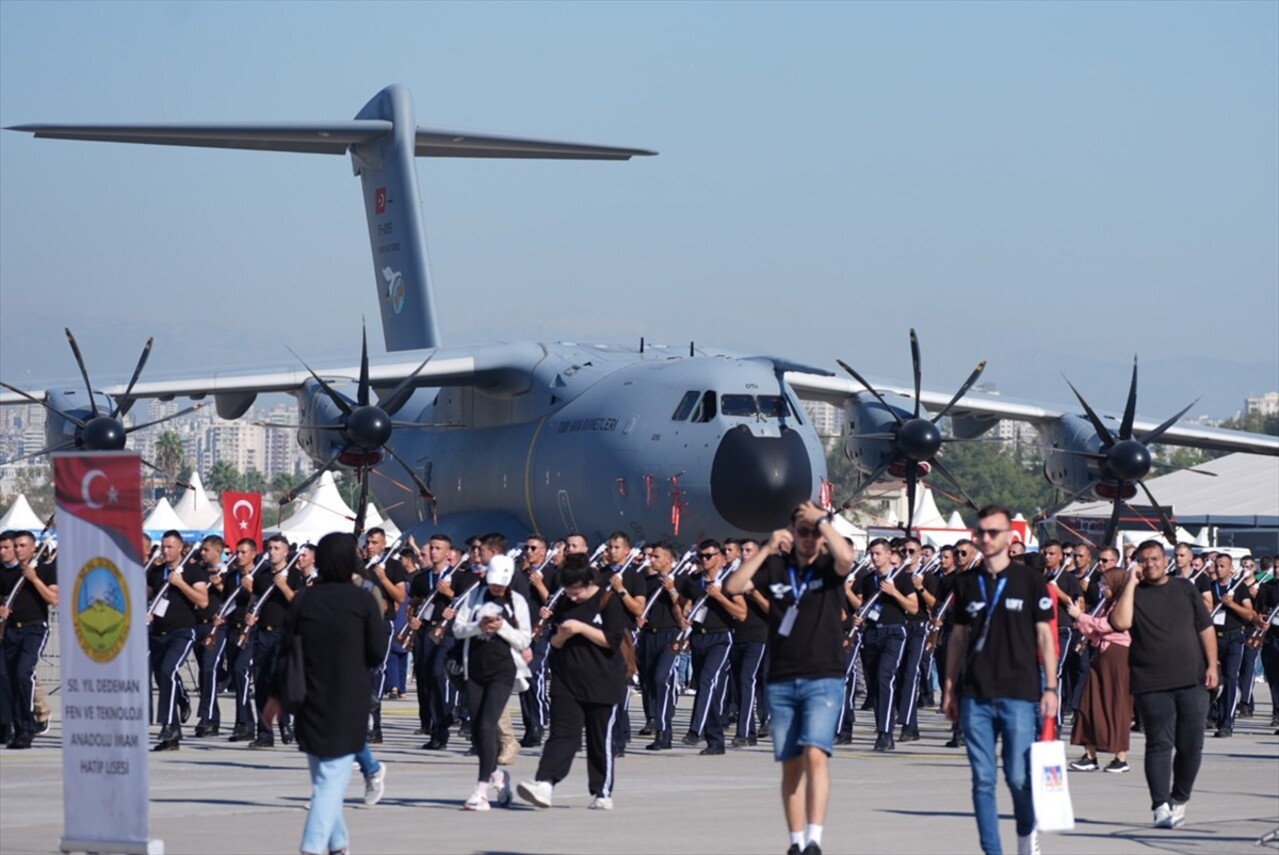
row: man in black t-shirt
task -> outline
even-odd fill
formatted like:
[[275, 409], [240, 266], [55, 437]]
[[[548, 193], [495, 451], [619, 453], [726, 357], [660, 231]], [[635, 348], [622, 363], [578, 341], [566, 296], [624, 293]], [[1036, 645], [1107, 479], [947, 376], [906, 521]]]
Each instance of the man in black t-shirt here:
[[1262, 635], [1260, 653], [1265, 680], [1269, 688], [1272, 705], [1271, 727], [1279, 727], [1279, 610], [1279, 577], [1273, 577], [1260, 584], [1254, 602], [1254, 621], [1250, 633]]
[[[393, 633], [395, 615], [400, 605], [407, 597], [407, 576], [400, 561], [388, 551], [385, 531], [380, 528], [371, 528], [365, 536], [364, 552], [367, 583], [382, 606], [388, 634]], [[381, 728], [381, 700], [386, 687], [386, 672], [392, 646], [388, 644], [385, 658], [380, 667], [373, 669], [374, 701], [372, 712], [372, 727], [369, 733], [369, 741], [374, 744], [381, 744], [383, 738]]]
[[[549, 721], [548, 668], [549, 639], [543, 634], [534, 638], [530, 647], [531, 657], [529, 664], [531, 675], [528, 689], [520, 693], [520, 702], [524, 731], [521, 746], [533, 748], [542, 744]], [[526, 537], [522, 559], [522, 568], [518, 574], [527, 580], [529, 591], [527, 598], [530, 612], [535, 622], [540, 611], [550, 599], [558, 585], [556, 575], [558, 568], [550, 558], [548, 542], [540, 535], [534, 534]]]
[[[245, 626], [251, 628], [252, 670], [254, 679], [257, 720], [257, 735], [250, 748], [273, 748], [274, 738], [262, 715], [269, 697], [278, 658], [281, 654], [285, 623], [289, 605], [296, 594], [305, 584], [299, 572], [290, 566], [289, 545], [286, 537], [276, 534], [266, 540], [267, 563], [255, 571], [252, 577], [253, 602], [259, 607], [255, 616], [251, 605], [245, 616]], [[290, 715], [282, 714], [279, 721], [281, 740], [286, 745], [293, 741]]]
[[874, 751], [881, 752], [894, 750], [893, 729], [897, 712], [897, 674], [904, 658], [907, 635], [907, 615], [918, 613], [919, 605], [907, 566], [895, 568], [893, 551], [885, 539], [877, 539], [868, 546], [874, 571], [866, 576], [858, 585], [858, 594], [863, 603], [854, 624], [865, 625], [862, 636], [862, 660], [869, 693], [873, 693], [877, 735]]
[[787, 855], [819, 854], [830, 791], [829, 764], [842, 698], [845, 661], [841, 615], [845, 602], [845, 580], [852, 567], [853, 551], [822, 510], [809, 501], [792, 511], [790, 528], [774, 531], [766, 546], [747, 559], [724, 585], [730, 597], [758, 590], [770, 600], [767, 613], [769, 658], [767, 682], [775, 760], [782, 763], [782, 800], [791, 843]]
[[156, 719], [161, 726], [159, 741], [154, 747], [155, 751], [178, 750], [181, 736], [177, 699], [179, 672], [195, 643], [195, 628], [199, 620], [198, 610], [208, 606], [207, 571], [200, 565], [183, 564], [188, 556], [181, 535], [176, 531], [170, 530], [164, 534], [161, 543], [162, 563], [152, 567], [147, 576], [147, 585], [153, 596], [148, 621], [150, 625], [150, 663], [159, 691]]
[[1169, 576], [1163, 544], [1146, 540], [1137, 550], [1138, 569], [1132, 573], [1107, 620], [1116, 631], [1129, 631], [1131, 642], [1129, 657], [1130, 688], [1146, 734], [1145, 774], [1154, 812], [1155, 828], [1172, 828], [1182, 823], [1201, 761], [1208, 693], [1219, 683], [1216, 633], [1204, 603], [1191, 585]]
[[1241, 673], [1244, 659], [1245, 630], [1254, 617], [1251, 596], [1241, 574], [1236, 573], [1230, 553], [1221, 553], [1215, 557], [1213, 569], [1198, 580], [1198, 589], [1210, 614], [1215, 631], [1220, 670], [1220, 690], [1213, 701], [1209, 717], [1217, 723], [1215, 738], [1232, 737], [1234, 721], [1243, 680], [1253, 680], [1253, 672]]
[[723, 590], [725, 558], [721, 544], [715, 540], [705, 540], [698, 544], [698, 560], [703, 572], [685, 576], [677, 585], [680, 594], [679, 607], [683, 620], [680, 626], [691, 625], [689, 644], [692, 656], [693, 678], [698, 687], [689, 731], [683, 739], [685, 745], [695, 745], [704, 737], [708, 746], [700, 752], [703, 756], [725, 754], [725, 738], [722, 716], [729, 672], [728, 662], [735, 624], [745, 615], [746, 607], [743, 597], [729, 595]]
[[[470, 587], [475, 581], [464, 582], [458, 574], [470, 572], [455, 567], [451, 539], [447, 534], [437, 533], [430, 536], [423, 553], [424, 565], [411, 581], [409, 593], [412, 601], [408, 622], [415, 633], [412, 652], [421, 730], [428, 740], [421, 746], [423, 750], [442, 750], [447, 747], [452, 721], [451, 690], [446, 669], [448, 654], [455, 642], [452, 631], [437, 636], [432, 630], [441, 622], [443, 613], [452, 600]], [[416, 616], [424, 604], [426, 608], [420, 619]]]
[[[35, 538], [29, 531], [0, 533], [0, 618], [4, 618], [4, 636], [0, 646], [0, 725], [8, 749], [26, 749], [31, 747], [37, 730], [35, 707], [36, 668], [49, 633], [48, 609], [59, 602], [56, 569], [52, 564], [39, 564], [35, 559]], [[8, 608], [2, 605], [21, 583]]]
[[256, 716], [252, 688], [252, 649], [250, 645], [240, 646], [239, 640], [246, 631], [245, 621], [252, 596], [252, 578], [257, 558], [257, 542], [251, 538], [243, 538], [237, 543], [234, 559], [224, 576], [223, 589], [225, 598], [234, 600], [229, 612], [222, 621], [227, 641], [226, 648], [227, 668], [235, 698], [235, 723], [227, 742], [248, 742], [253, 740]]
[[1072, 604], [1081, 610], [1085, 608], [1083, 589], [1074, 570], [1074, 548], [1069, 548], [1069, 557], [1061, 544], [1053, 539], [1041, 545], [1040, 554], [1044, 562], [1044, 574], [1049, 584], [1049, 590], [1058, 601], [1057, 616], [1058, 658], [1055, 684], [1060, 686], [1061, 696], [1057, 711], [1057, 726], [1062, 726], [1064, 716], [1068, 713], [1074, 689], [1074, 678], [1077, 655], [1072, 652], [1078, 635], [1074, 627], [1074, 621], [1066, 608]]
[[677, 653], [671, 648], [679, 634], [681, 616], [677, 610], [678, 595], [672, 574], [676, 557], [675, 549], [670, 543], [662, 542], [653, 546], [648, 572], [645, 578], [647, 615], [637, 621], [638, 633], [637, 654], [641, 686], [644, 696], [644, 707], [654, 739], [645, 749], [653, 752], [672, 748], [672, 725], [677, 692], [674, 672]]
[[[954, 606], [955, 625], [950, 640], [942, 707], [948, 718], [960, 720], [972, 769], [974, 808], [983, 852], [1001, 853], [996, 793], [995, 742], [1002, 736], [1004, 776], [1011, 792], [1020, 852], [1038, 852], [1030, 775], [1029, 750], [1036, 737], [1037, 715], [1049, 719], [1057, 712], [1056, 647], [1051, 627], [1052, 603], [1045, 577], [1025, 565], [1012, 562], [1007, 552], [1011, 537], [1011, 513], [1004, 508], [992, 505], [979, 510], [975, 536], [983, 557], [982, 568], [957, 580]], [[1041, 693], [1041, 661], [1048, 680]]]
[[[611, 590], [622, 604], [629, 629], [633, 635], [638, 617], [644, 612], [646, 591], [642, 573], [639, 569], [641, 550], [633, 548], [628, 535], [620, 530], [611, 533], [606, 541], [604, 565], [599, 569], [599, 582], [601, 587]], [[623, 756], [631, 735], [629, 708], [632, 693], [628, 690], [615, 718], [612, 745], [615, 756]]]
[[226, 593], [233, 589], [234, 581], [227, 582], [228, 572], [222, 561], [225, 544], [221, 536], [211, 535], [203, 538], [199, 551], [199, 558], [208, 577], [208, 601], [205, 607], [197, 611], [198, 622], [196, 628], [194, 651], [199, 673], [199, 693], [198, 722], [193, 733], [197, 737], [218, 736], [220, 727], [220, 711], [217, 699], [218, 671], [226, 643], [225, 625], [214, 623], [214, 618], [224, 603]]

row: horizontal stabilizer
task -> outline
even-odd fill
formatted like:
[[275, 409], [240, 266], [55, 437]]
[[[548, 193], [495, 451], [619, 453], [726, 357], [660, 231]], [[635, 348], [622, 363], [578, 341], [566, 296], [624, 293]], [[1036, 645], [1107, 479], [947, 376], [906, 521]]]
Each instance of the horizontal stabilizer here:
[[[274, 124], [230, 123], [206, 124], [114, 124], [98, 125], [32, 124], [13, 126], [7, 130], [27, 132], [43, 138], [163, 145], [331, 154], [345, 154], [350, 146], [370, 142], [393, 132], [393, 122], [381, 119], [358, 119], [324, 123], [291, 122]], [[463, 131], [417, 127], [414, 148], [417, 157], [463, 157], [626, 160], [632, 157], [657, 154], [648, 150], [474, 133]]]

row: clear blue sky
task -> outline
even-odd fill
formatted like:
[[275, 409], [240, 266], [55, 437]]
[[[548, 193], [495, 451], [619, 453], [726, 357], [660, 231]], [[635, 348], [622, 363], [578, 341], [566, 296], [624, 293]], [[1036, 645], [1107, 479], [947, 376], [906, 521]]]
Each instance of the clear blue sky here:
[[[0, 2], [0, 123], [349, 119], [381, 86], [398, 81], [413, 91], [419, 124], [655, 148], [660, 157], [622, 163], [419, 160], [441, 325], [446, 344], [495, 339], [700, 342], [747, 352], [771, 352], [831, 367], [838, 356], [882, 378], [908, 378], [907, 328], [919, 328], [928, 386], [952, 387], [983, 357], [1005, 391], [1065, 402], [1064, 369], [1103, 407], [1120, 407], [1133, 352], [1174, 391], [1140, 408], [1155, 417], [1205, 391], [1233, 400], [1279, 386], [1279, 3], [456, 3], [32, 3]], [[356, 357], [361, 313], [377, 323], [376, 299], [358, 186], [346, 158], [46, 141], [0, 132], [0, 378], [28, 385], [75, 374], [60, 328], [75, 329], [97, 376], [127, 375], [147, 334], [158, 338], [148, 377], [228, 365], [289, 365], [286, 344], [319, 361]]]

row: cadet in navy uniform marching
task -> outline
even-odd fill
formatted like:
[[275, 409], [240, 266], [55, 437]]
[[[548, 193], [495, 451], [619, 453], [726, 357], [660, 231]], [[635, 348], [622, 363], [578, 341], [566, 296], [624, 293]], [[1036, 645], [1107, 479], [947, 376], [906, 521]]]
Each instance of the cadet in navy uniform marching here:
[[680, 617], [677, 606], [678, 595], [672, 571], [675, 563], [675, 549], [670, 543], [662, 542], [653, 547], [649, 572], [644, 576], [648, 615], [637, 622], [638, 630], [637, 654], [645, 708], [654, 739], [645, 749], [652, 751], [666, 750], [672, 747], [672, 726], [677, 694], [675, 675], [676, 652], [671, 648], [679, 635]]
[[898, 706], [897, 717], [901, 730], [898, 741], [905, 742], [916, 741], [920, 738], [917, 717], [919, 689], [928, 625], [928, 614], [921, 601], [925, 578], [920, 540], [907, 536], [900, 547], [903, 563], [900, 573], [910, 583], [916, 599], [916, 609], [905, 614], [906, 637], [895, 686]]
[[1210, 713], [1217, 726], [1214, 737], [1231, 737], [1240, 693], [1240, 684], [1242, 679], [1253, 680], [1253, 674], [1241, 674], [1245, 642], [1245, 631], [1255, 616], [1250, 595], [1242, 580], [1236, 578], [1232, 555], [1222, 552], [1215, 559], [1213, 570], [1205, 573], [1198, 583], [1198, 587], [1211, 616], [1215, 630], [1220, 669], [1220, 687]]
[[725, 738], [722, 717], [728, 677], [728, 662], [733, 640], [732, 628], [744, 615], [746, 606], [741, 596], [730, 597], [722, 589], [725, 558], [721, 545], [716, 540], [703, 540], [698, 547], [698, 558], [703, 572], [685, 577], [679, 585], [681, 611], [688, 610], [684, 620], [693, 627], [690, 637], [693, 666], [693, 677], [698, 687], [689, 731], [682, 740], [686, 745], [695, 745], [704, 737], [708, 745], [700, 753], [704, 755], [717, 755], [725, 753]]
[[[452, 543], [449, 535], [438, 533], [430, 536], [426, 546], [426, 561], [424, 567], [411, 581], [409, 595], [414, 602], [408, 623], [416, 633], [413, 645], [413, 666], [418, 695], [419, 717], [422, 732], [429, 740], [421, 746], [423, 750], [442, 750], [447, 747], [452, 719], [448, 677], [446, 669], [448, 654], [455, 642], [452, 632], [446, 632], [436, 640], [432, 630], [443, 620], [443, 614], [450, 602], [477, 580], [469, 571], [451, 564]], [[421, 620], [415, 616], [420, 604], [430, 597], [434, 597]]]
[[226, 627], [213, 621], [225, 600], [225, 593], [232, 587], [226, 582], [228, 574], [222, 560], [224, 541], [219, 535], [209, 535], [202, 540], [199, 558], [208, 577], [208, 603], [197, 611], [198, 623], [196, 627], [194, 651], [199, 671], [199, 692], [198, 721], [194, 731], [194, 737], [218, 736], [220, 727], [220, 711], [217, 703], [218, 669], [226, 643]]
[[[59, 602], [56, 569], [52, 564], [38, 564], [35, 560], [35, 539], [30, 532], [0, 532], [0, 616], [4, 621], [4, 635], [0, 645], [0, 729], [9, 749], [26, 749], [31, 747], [36, 733], [35, 704], [36, 669], [49, 634], [48, 609]], [[3, 605], [21, 580], [25, 580], [8, 609]]]
[[[252, 663], [257, 717], [257, 735], [249, 747], [260, 748], [274, 747], [274, 737], [262, 714], [268, 700], [278, 657], [282, 654], [281, 646], [289, 605], [296, 594], [305, 584], [297, 568], [289, 568], [289, 543], [282, 535], [273, 535], [265, 541], [269, 560], [252, 576], [252, 589], [255, 601], [262, 602], [257, 615], [245, 614], [245, 626], [251, 628]], [[294, 741], [290, 715], [282, 714], [278, 723], [282, 742], [287, 745]]]
[[240, 646], [237, 641], [246, 630], [245, 621], [252, 596], [252, 574], [257, 556], [257, 542], [251, 538], [243, 538], [237, 544], [232, 566], [227, 571], [223, 587], [226, 598], [234, 598], [235, 602], [225, 619], [215, 619], [215, 625], [221, 620], [225, 628], [227, 667], [234, 695], [235, 721], [228, 742], [253, 741], [256, 717], [253, 700], [252, 671], [252, 645]]
[[888, 541], [877, 539], [869, 544], [874, 572], [867, 575], [860, 585], [859, 596], [864, 603], [877, 594], [878, 598], [865, 614], [864, 621], [870, 626], [864, 631], [862, 651], [868, 691], [874, 690], [877, 737], [874, 751], [889, 751], [895, 748], [892, 731], [896, 714], [895, 678], [904, 657], [907, 632], [905, 616], [919, 611], [919, 603], [909, 576], [909, 570], [901, 570], [889, 578], [892, 568], [892, 553]]
[[162, 563], [152, 567], [147, 576], [147, 586], [153, 593], [154, 608], [150, 617], [150, 664], [159, 689], [159, 697], [156, 718], [161, 727], [159, 742], [153, 747], [155, 751], [178, 750], [182, 733], [177, 710], [177, 684], [179, 670], [185, 662], [195, 642], [195, 628], [198, 622], [198, 610], [208, 606], [207, 573], [202, 566], [185, 564], [185, 545], [178, 531], [170, 530], [164, 534], [161, 543]]
[[[624, 532], [616, 531], [611, 534], [606, 542], [606, 564], [600, 574], [601, 586], [612, 590], [622, 603], [629, 632], [634, 634], [637, 620], [645, 605], [646, 589], [642, 573], [639, 569], [639, 561], [630, 561], [631, 541]], [[628, 688], [618, 712], [614, 727], [613, 748], [616, 756], [623, 756], [631, 735], [629, 708], [632, 693]]]
[[[534, 638], [529, 649], [532, 655], [528, 664], [531, 674], [528, 688], [519, 694], [524, 731], [520, 746], [534, 748], [542, 744], [549, 721], [549, 706], [547, 657], [549, 650], [549, 638], [544, 634]], [[521, 573], [527, 578], [529, 590], [527, 598], [531, 615], [537, 615], [549, 601], [558, 587], [556, 579], [558, 568], [553, 561], [548, 560], [548, 542], [540, 535], [534, 534], [526, 538], [522, 557], [523, 565]]]

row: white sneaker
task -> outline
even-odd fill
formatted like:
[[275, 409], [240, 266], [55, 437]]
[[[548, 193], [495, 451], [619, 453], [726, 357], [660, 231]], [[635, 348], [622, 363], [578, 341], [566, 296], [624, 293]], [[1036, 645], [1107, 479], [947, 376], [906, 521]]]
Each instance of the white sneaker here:
[[553, 785], [546, 781], [526, 781], [520, 783], [516, 789], [521, 798], [537, 807], [550, 808], [552, 804]]
[[463, 806], [463, 810], [474, 811], [486, 811], [490, 810], [490, 804], [486, 794], [479, 792], [474, 792], [466, 801]]
[[1173, 826], [1173, 810], [1166, 802], [1156, 807], [1154, 811], [1154, 819], [1153, 826], [1156, 828], [1164, 828], [1171, 829]]
[[1171, 804], [1171, 819], [1169, 827], [1174, 828], [1184, 823], [1185, 819], [1185, 804]]
[[1018, 855], [1041, 855], [1041, 851], [1039, 845], [1037, 830], [1032, 830], [1030, 834], [1026, 836], [1018, 836]]
[[595, 796], [588, 806], [589, 809], [598, 810], [613, 810], [613, 800], [611, 797]]
[[496, 770], [493, 774], [490, 784], [496, 791], [496, 801], [499, 807], [508, 807], [512, 800], [512, 793], [509, 773], [502, 770]]
[[377, 804], [383, 796], [384, 792], [384, 785], [386, 774], [386, 764], [384, 761], [377, 772], [372, 775], [365, 778], [365, 790], [363, 802], [367, 806], [372, 806]]

